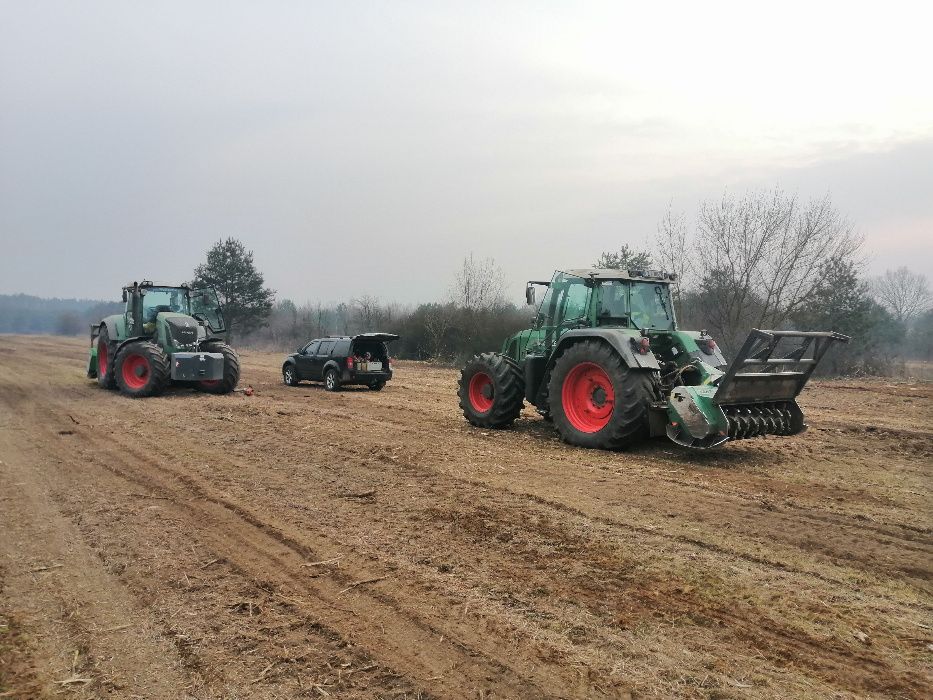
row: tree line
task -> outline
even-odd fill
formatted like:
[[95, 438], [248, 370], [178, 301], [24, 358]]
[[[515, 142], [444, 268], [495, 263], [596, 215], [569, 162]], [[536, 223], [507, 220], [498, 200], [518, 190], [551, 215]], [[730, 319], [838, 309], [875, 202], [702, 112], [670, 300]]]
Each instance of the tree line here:
[[[834, 347], [821, 366], [822, 374], [890, 374], [901, 357], [933, 361], [933, 313], [927, 279], [902, 267], [871, 279], [865, 275], [862, 241], [851, 222], [836, 209], [829, 196], [806, 201], [775, 188], [702, 202], [693, 218], [669, 208], [658, 224], [653, 240], [640, 250], [627, 245], [601, 255], [593, 266], [621, 269], [654, 268], [676, 273], [675, 306], [681, 328], [709, 330], [728, 354], [734, 354], [750, 329], [836, 330], [853, 338], [848, 345]], [[465, 257], [443, 300], [406, 306], [365, 295], [341, 301], [303, 303], [277, 298], [241, 241], [229, 238], [217, 242], [194, 272], [190, 285], [215, 287], [219, 295], [234, 343], [278, 351], [294, 348], [311, 338], [379, 330], [402, 336], [391, 348], [401, 358], [457, 363], [476, 353], [498, 349], [505, 338], [530, 324], [533, 310], [504, 300], [504, 274], [492, 258]], [[0, 332], [78, 334], [105, 315], [122, 310], [120, 303], [41, 299], [24, 295], [0, 295]]]

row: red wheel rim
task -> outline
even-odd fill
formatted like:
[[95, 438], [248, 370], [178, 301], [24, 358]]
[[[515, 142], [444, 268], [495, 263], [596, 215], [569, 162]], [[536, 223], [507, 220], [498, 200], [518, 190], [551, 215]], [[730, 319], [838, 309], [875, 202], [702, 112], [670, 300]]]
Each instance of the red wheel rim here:
[[471, 377], [468, 389], [469, 399], [473, 408], [480, 413], [485, 413], [492, 409], [494, 402], [494, 389], [492, 378], [487, 374], [483, 372], [478, 372]]
[[106, 343], [100, 342], [99, 341], [97, 354], [98, 358], [98, 374], [105, 377], [108, 369], [108, 351]]
[[131, 354], [124, 359], [122, 366], [122, 374], [123, 380], [126, 386], [132, 389], [139, 389], [144, 387], [148, 382], [150, 371], [149, 362], [147, 358], [140, 354]]
[[612, 416], [614, 403], [614, 393], [611, 381], [604, 369], [595, 363], [585, 362], [572, 368], [563, 382], [561, 399], [564, 412], [569, 422], [576, 430], [586, 433], [596, 433], [608, 424]]

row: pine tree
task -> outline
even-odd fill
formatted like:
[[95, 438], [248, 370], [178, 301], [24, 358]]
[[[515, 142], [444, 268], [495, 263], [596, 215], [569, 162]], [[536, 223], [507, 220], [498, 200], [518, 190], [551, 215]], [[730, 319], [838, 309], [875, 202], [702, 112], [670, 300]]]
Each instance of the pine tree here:
[[229, 333], [246, 334], [262, 326], [270, 312], [274, 301], [275, 291], [264, 287], [264, 277], [255, 267], [252, 251], [247, 251], [243, 243], [234, 238], [219, 241], [208, 251], [206, 262], [195, 269], [192, 286], [210, 286], [216, 290], [223, 306], [224, 315]]
[[623, 244], [618, 252], [603, 252], [594, 265], [595, 268], [605, 268], [625, 270], [636, 269], [646, 269], [652, 266], [652, 258], [650, 253], [646, 251], [636, 251], [626, 244]]

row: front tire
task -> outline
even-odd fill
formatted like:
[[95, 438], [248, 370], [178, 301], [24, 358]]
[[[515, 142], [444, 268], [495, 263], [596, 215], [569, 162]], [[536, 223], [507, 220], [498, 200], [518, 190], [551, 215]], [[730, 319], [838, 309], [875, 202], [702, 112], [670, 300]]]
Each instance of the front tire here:
[[459, 404], [464, 416], [471, 424], [485, 428], [504, 428], [512, 424], [520, 414], [524, 403], [524, 380], [516, 368], [503, 356], [497, 353], [483, 353], [472, 358], [462, 370], [458, 386]]
[[139, 398], [158, 395], [164, 390], [170, 379], [170, 367], [169, 358], [159, 346], [147, 341], [137, 341], [124, 346], [118, 353], [114, 367], [116, 382], [122, 394], [134, 398]]
[[288, 386], [294, 387], [299, 385], [300, 381], [296, 366], [292, 364], [288, 364], [283, 367], [283, 382]]
[[115, 348], [109, 337], [106, 325], [101, 325], [98, 337], [97, 348], [97, 380], [99, 385], [104, 389], [113, 390], [117, 388], [115, 377]]
[[239, 357], [232, 347], [223, 342], [215, 341], [202, 344], [202, 352], [220, 353], [224, 356], [223, 375], [221, 379], [201, 381], [196, 384], [197, 389], [206, 393], [219, 394], [226, 394], [232, 392], [239, 381], [240, 371]]
[[340, 387], [339, 376], [337, 370], [333, 368], [329, 368], [325, 374], [324, 379], [325, 390], [332, 392], [338, 391]]
[[596, 341], [585, 341], [572, 346], [557, 359], [548, 386], [550, 414], [562, 438], [568, 443], [589, 448], [616, 450], [629, 446], [647, 437], [649, 408], [654, 395], [650, 372], [627, 367], [618, 353], [606, 344]]

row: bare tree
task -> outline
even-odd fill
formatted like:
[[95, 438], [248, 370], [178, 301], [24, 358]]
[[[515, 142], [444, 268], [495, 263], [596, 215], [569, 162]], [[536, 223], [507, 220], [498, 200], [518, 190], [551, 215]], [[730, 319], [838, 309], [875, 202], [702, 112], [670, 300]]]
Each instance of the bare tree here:
[[337, 305], [335, 310], [338, 324], [343, 330], [343, 335], [349, 335], [349, 329], [352, 318], [352, 308], [347, 304], [342, 302]]
[[719, 202], [704, 202], [700, 208], [696, 238], [683, 255], [691, 255], [704, 273], [700, 282], [700, 296], [703, 309], [714, 322], [710, 324], [729, 346], [739, 342], [749, 327], [779, 328], [808, 303], [821, 281], [820, 269], [831, 260], [853, 261], [862, 242], [851, 225], [834, 207], [829, 196], [802, 203], [796, 197], [776, 189], [769, 192], [748, 193], [742, 199], [726, 194]]
[[427, 353], [433, 360], [442, 359], [444, 353], [446, 336], [452, 325], [452, 307], [439, 304], [431, 304], [424, 316], [424, 327], [426, 338], [428, 342]]
[[477, 259], [471, 254], [464, 258], [462, 267], [458, 272], [451, 290], [451, 299], [458, 306], [476, 311], [487, 310], [501, 304], [503, 295], [504, 279], [502, 271], [493, 258]]
[[381, 309], [379, 300], [371, 295], [365, 295], [361, 297], [353, 299], [352, 302], [356, 309], [360, 327], [364, 332], [371, 331], [381, 315]]
[[692, 261], [693, 257], [688, 249], [689, 243], [689, 237], [685, 214], [681, 212], [674, 213], [673, 208], [670, 204], [667, 211], [658, 224], [655, 242], [656, 248], [654, 255], [660, 267], [665, 271], [675, 273], [678, 281], [674, 287], [674, 294], [675, 302], [680, 303], [681, 299], [681, 291], [689, 282], [688, 277], [693, 271]]
[[899, 322], [907, 323], [929, 309], [933, 300], [924, 275], [912, 272], [906, 267], [901, 267], [895, 270], [886, 270], [884, 274], [874, 279], [871, 286], [873, 292], [878, 302], [890, 312]]

